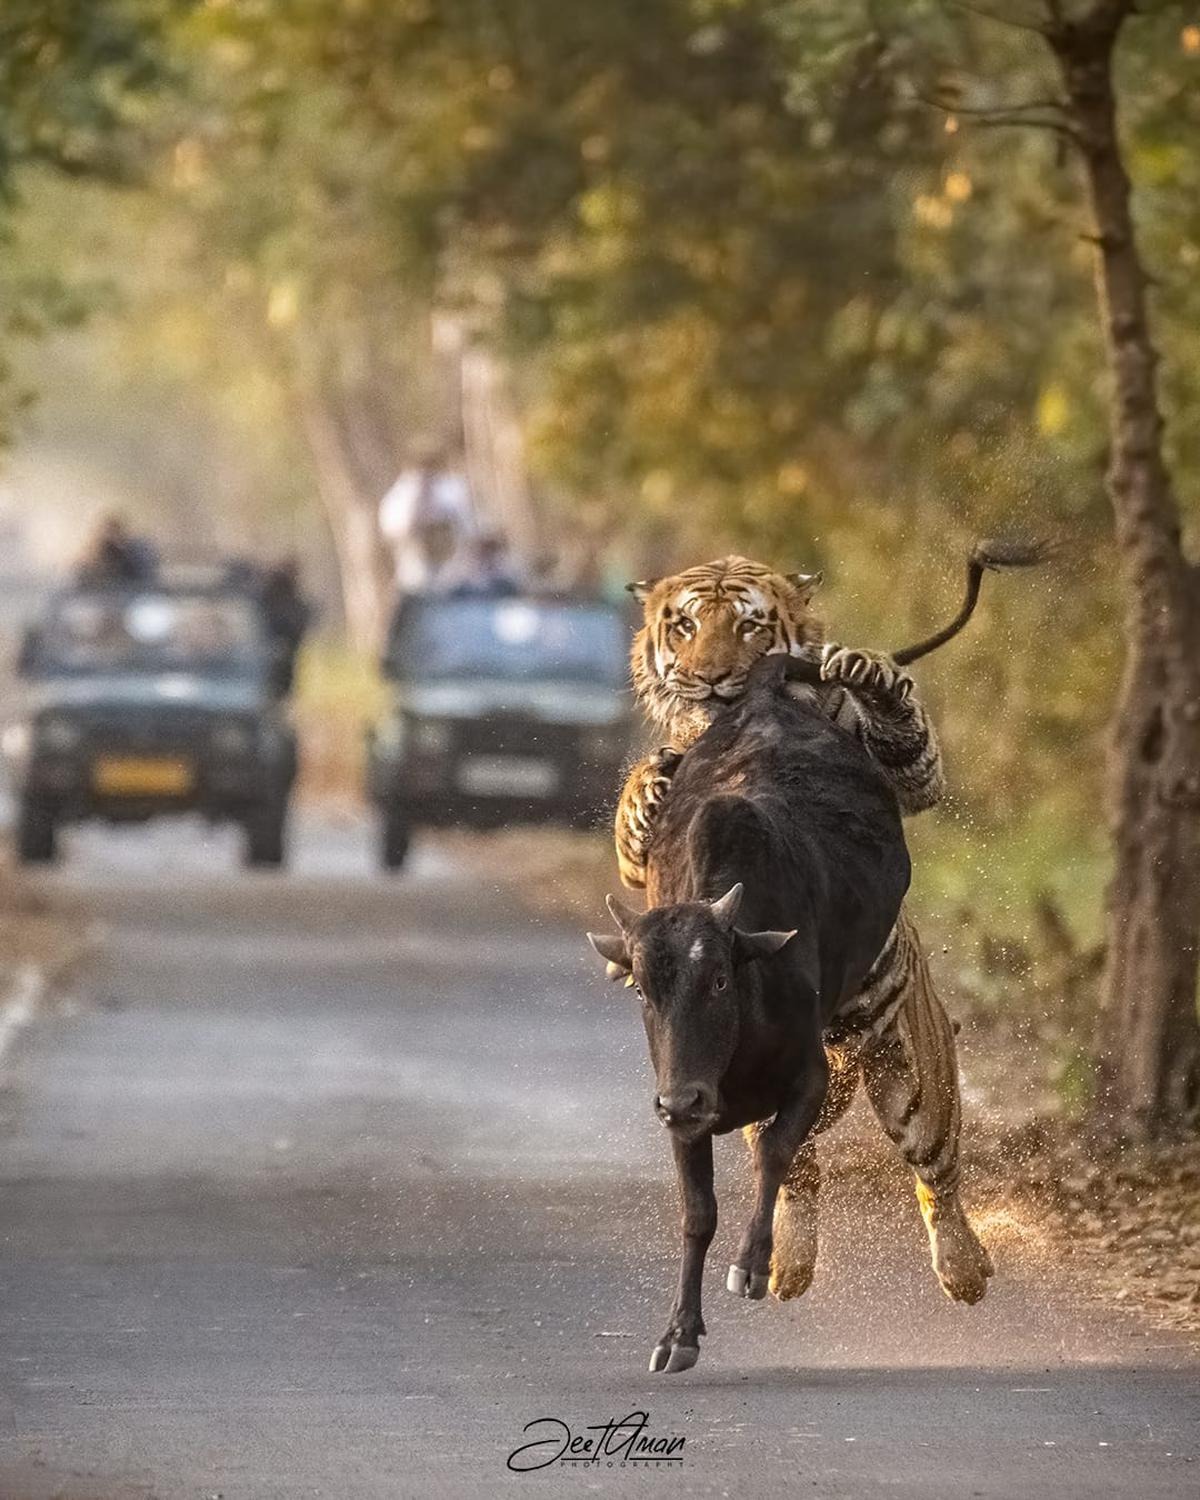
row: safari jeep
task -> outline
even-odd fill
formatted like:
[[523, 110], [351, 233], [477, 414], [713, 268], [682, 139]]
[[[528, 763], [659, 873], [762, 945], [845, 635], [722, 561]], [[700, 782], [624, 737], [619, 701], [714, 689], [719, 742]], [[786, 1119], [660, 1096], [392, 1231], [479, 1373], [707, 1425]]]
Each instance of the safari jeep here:
[[247, 864], [276, 867], [284, 862], [287, 809], [296, 767], [296, 742], [284, 709], [272, 689], [274, 656], [254, 600], [224, 583], [200, 584], [167, 576], [153, 584], [67, 589], [53, 599], [43, 622], [28, 631], [18, 667], [28, 686], [28, 715], [4, 731], [3, 745], [17, 795], [16, 848], [24, 862], [50, 862], [58, 855], [58, 833], [63, 824], [95, 819], [114, 823], [144, 821], [160, 815], [197, 812], [212, 821], [235, 821], [244, 828]]
[[419, 826], [488, 829], [521, 822], [591, 825], [613, 799], [631, 738], [627, 656], [628, 625], [622, 610], [591, 597], [464, 596], [412, 596], [402, 603], [393, 621], [382, 666], [392, 688], [388, 710], [368, 738], [368, 790], [379, 811], [381, 861], [385, 869], [398, 869], [406, 858], [413, 830]]

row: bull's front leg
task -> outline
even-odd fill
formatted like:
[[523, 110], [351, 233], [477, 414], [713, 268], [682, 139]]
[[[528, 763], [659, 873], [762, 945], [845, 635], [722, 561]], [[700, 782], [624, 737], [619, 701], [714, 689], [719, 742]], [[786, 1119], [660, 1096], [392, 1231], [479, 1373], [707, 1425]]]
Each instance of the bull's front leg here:
[[614, 830], [619, 873], [623, 884], [634, 889], [644, 888], [646, 881], [646, 860], [660, 810], [669, 791], [672, 778], [683, 753], [664, 745], [636, 764], [628, 775], [618, 803]]
[[706, 1332], [702, 1314], [702, 1278], [705, 1259], [717, 1225], [717, 1203], [713, 1183], [713, 1148], [711, 1135], [707, 1134], [697, 1141], [685, 1142], [672, 1138], [680, 1194], [683, 1243], [678, 1289], [666, 1329], [653, 1350], [649, 1366], [651, 1372], [677, 1373], [692, 1368], [699, 1358], [699, 1337]]
[[771, 1122], [756, 1129], [752, 1141], [756, 1188], [754, 1208], [726, 1281], [727, 1291], [756, 1301], [765, 1297], [768, 1290], [773, 1243], [773, 1224], [777, 1199], [795, 1155], [815, 1126], [828, 1090], [829, 1071], [823, 1050], [817, 1040], [812, 1060]]

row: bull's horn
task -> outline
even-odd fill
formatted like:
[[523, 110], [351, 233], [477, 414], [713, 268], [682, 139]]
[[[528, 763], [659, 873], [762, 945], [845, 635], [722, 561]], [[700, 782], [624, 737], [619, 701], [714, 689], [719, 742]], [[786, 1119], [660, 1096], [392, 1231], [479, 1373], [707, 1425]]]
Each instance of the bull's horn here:
[[744, 891], [742, 882], [736, 882], [725, 895], [710, 904], [710, 908], [713, 916], [720, 926], [727, 930], [732, 927], [740, 907]]
[[626, 934], [639, 918], [639, 914], [625, 905], [612, 895], [607, 895], [605, 899], [607, 908], [622, 934]]

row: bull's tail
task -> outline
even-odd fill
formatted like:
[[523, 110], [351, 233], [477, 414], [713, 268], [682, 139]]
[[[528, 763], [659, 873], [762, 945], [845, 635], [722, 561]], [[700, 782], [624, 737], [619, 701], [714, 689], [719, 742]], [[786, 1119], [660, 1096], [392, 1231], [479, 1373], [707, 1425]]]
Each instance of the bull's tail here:
[[937, 649], [958, 634], [970, 620], [976, 608], [983, 576], [986, 571], [999, 571], [1037, 566], [1056, 550], [1055, 544], [1045, 541], [1024, 541], [998, 539], [978, 542], [968, 556], [966, 592], [962, 606], [952, 621], [926, 639], [891, 653], [897, 665], [907, 665]]
[[[1047, 541], [1020, 541], [999, 539], [979, 542], [969, 554], [967, 564], [967, 587], [963, 604], [955, 618], [928, 638], [892, 653], [892, 659], [899, 665], [904, 666], [930, 653], [956, 636], [970, 620], [977, 605], [982, 578], [986, 571], [1000, 571], [1037, 566], [1060, 550], [1060, 544]], [[776, 691], [784, 679], [816, 684], [822, 680], [818, 654], [814, 652], [797, 657], [781, 654], [767, 656], [755, 664], [748, 679], [748, 688], [767, 692]]]

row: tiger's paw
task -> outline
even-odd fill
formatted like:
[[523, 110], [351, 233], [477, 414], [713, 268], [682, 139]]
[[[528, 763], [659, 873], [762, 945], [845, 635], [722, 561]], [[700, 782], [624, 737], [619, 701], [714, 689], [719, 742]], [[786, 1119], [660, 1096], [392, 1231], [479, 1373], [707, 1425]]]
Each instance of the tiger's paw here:
[[632, 789], [631, 808], [633, 821], [643, 835], [647, 835], [651, 832], [658, 813], [669, 794], [674, 774], [682, 758], [682, 753], [669, 746], [660, 746], [650, 754], [635, 772], [636, 784]]
[[980, 1301], [986, 1293], [988, 1280], [995, 1272], [991, 1257], [967, 1220], [964, 1212], [959, 1207], [957, 1212], [938, 1216], [938, 1221], [930, 1230], [931, 1253], [934, 1269], [943, 1290], [951, 1299], [972, 1305]]
[[823, 681], [839, 683], [858, 691], [888, 697], [903, 702], [909, 698], [914, 688], [913, 678], [884, 654], [839, 646], [833, 643], [826, 643], [822, 650], [820, 674]]
[[773, 1247], [770, 1269], [770, 1291], [778, 1301], [787, 1301], [802, 1296], [809, 1288], [814, 1277], [818, 1248], [817, 1213], [817, 1193], [781, 1193], [776, 1204], [773, 1227]]
[[775, 1256], [772, 1260], [769, 1285], [769, 1289], [773, 1297], [779, 1301], [793, 1300], [803, 1295], [811, 1286], [815, 1270], [815, 1260], [805, 1264], [781, 1263], [779, 1257]]
[[647, 794], [651, 794], [655, 803], [661, 802], [669, 791], [674, 774], [683, 758], [684, 753], [669, 746], [660, 746], [647, 757], [645, 789]]
[[616, 844], [619, 871], [624, 884], [631, 888], [643, 888], [646, 881], [646, 858], [661, 809], [670, 791], [672, 778], [682, 758], [682, 752], [662, 745], [637, 765], [630, 774], [619, 803], [616, 824]]

